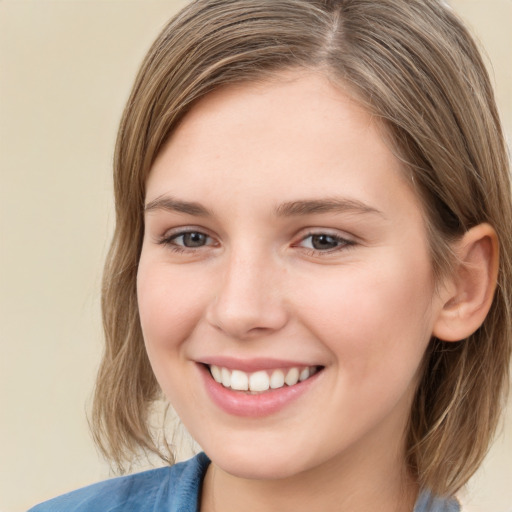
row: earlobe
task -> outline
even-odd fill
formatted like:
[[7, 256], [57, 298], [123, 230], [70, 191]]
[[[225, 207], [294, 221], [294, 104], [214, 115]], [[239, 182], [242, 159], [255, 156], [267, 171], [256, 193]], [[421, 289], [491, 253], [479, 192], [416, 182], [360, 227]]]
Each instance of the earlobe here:
[[475, 332], [482, 324], [491, 306], [497, 282], [499, 255], [498, 239], [495, 231], [488, 223], [478, 225], [467, 231], [454, 247], [457, 258], [452, 275], [447, 278], [447, 282], [445, 287], [442, 307], [434, 325], [433, 336], [445, 341], [458, 341], [466, 338]]

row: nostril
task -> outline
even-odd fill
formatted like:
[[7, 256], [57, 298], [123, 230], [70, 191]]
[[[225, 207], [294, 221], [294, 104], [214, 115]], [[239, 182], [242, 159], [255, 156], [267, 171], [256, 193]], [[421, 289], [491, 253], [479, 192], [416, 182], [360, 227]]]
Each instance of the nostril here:
[[272, 311], [262, 307], [258, 308], [256, 307], [252, 308], [226, 307], [226, 304], [218, 303], [210, 307], [206, 315], [206, 319], [212, 327], [233, 339], [241, 340], [252, 339], [272, 334], [281, 329], [287, 324], [288, 318], [286, 311], [278, 311], [278, 306]]

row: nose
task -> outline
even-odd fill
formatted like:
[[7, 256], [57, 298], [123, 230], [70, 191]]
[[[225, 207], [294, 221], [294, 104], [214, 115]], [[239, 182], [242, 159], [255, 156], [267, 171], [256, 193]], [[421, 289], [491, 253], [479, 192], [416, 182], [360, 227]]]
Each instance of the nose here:
[[282, 285], [285, 270], [270, 258], [259, 255], [252, 251], [246, 251], [246, 254], [233, 254], [227, 258], [223, 268], [218, 277], [216, 292], [206, 312], [206, 319], [212, 326], [231, 338], [239, 340], [244, 340], [266, 335], [273, 333], [283, 328], [288, 321], [288, 314], [284, 298], [284, 291]]

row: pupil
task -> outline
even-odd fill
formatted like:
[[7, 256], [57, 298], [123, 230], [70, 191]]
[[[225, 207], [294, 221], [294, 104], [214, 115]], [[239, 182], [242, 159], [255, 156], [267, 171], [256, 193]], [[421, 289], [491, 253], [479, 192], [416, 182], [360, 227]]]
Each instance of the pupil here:
[[205, 245], [206, 235], [203, 235], [205, 234], [194, 232], [190, 232], [192, 233], [186, 233], [183, 237], [183, 242], [186, 247], [199, 247]]
[[312, 244], [314, 248], [320, 250], [325, 249], [329, 249], [333, 248], [337, 246], [337, 241], [334, 237], [327, 235], [314, 235], [312, 238]]

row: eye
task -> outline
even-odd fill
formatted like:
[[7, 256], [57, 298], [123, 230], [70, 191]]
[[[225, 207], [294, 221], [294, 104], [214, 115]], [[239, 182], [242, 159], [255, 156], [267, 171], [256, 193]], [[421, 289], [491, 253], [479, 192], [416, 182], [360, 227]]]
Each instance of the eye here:
[[318, 233], [316, 234], [309, 234], [302, 239], [298, 245], [313, 252], [330, 252], [342, 249], [354, 245], [354, 241], [336, 235], [325, 233]]
[[187, 232], [187, 233], [176, 235], [171, 238], [171, 239], [176, 245], [180, 245], [189, 248], [201, 247], [207, 244], [209, 238], [206, 234], [198, 232]]
[[180, 252], [179, 251], [193, 250], [207, 246], [215, 245], [213, 238], [203, 232], [197, 231], [182, 231], [180, 232], [166, 235], [158, 242], [163, 245], [168, 246], [173, 250]]

